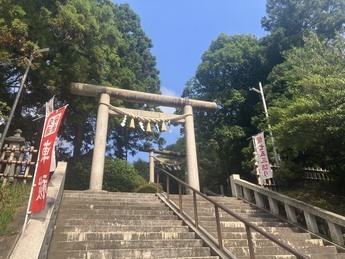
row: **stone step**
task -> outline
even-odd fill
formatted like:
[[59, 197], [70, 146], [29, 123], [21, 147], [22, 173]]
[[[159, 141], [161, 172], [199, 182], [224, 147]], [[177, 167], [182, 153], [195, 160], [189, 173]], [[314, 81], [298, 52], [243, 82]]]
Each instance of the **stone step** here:
[[136, 209], [128, 210], [125, 209], [121, 210], [120, 209], [112, 210], [96, 209], [91, 209], [93, 210], [87, 209], [80, 209], [66, 210], [65, 208], [61, 208], [59, 213], [67, 213], [65, 214], [76, 215], [74, 214], [81, 215], [86, 214], [88, 213], [94, 215], [107, 213], [110, 217], [114, 215], [174, 215], [174, 213], [173, 212], [166, 209], [164, 210], [150, 210], [146, 209], [134, 210]]
[[[299, 241], [300, 240], [307, 240], [311, 239], [311, 235], [308, 233], [286, 233], [288, 234], [281, 233], [279, 236], [279, 233], [271, 233], [272, 235], [277, 237], [278, 239], [281, 235], [282, 239], [283, 239], [287, 241], [295, 240]], [[222, 231], [222, 236], [224, 240], [227, 239], [247, 239], [247, 236], [245, 232], [226, 232]], [[252, 237], [255, 239], [261, 239], [265, 238], [260, 234], [256, 232], [252, 232]], [[217, 232], [214, 231], [214, 232], [209, 233], [215, 237], [217, 236]]]
[[[323, 246], [323, 241], [320, 239], [308, 239], [304, 240], [295, 240], [291, 242], [285, 242], [289, 245], [293, 247], [302, 247], [309, 244], [311, 246]], [[229, 247], [248, 247], [248, 243], [247, 239], [224, 239], [223, 242], [224, 246]], [[267, 239], [257, 239], [253, 238], [253, 242], [254, 246], [270, 246], [275, 245], [273, 242]]]
[[[149, 258], [182, 258], [186, 257], [195, 258], [205, 257], [210, 258], [210, 253], [210, 248], [202, 247], [197, 248], [193, 247], [191, 248], [182, 248], [184, 249], [176, 248], [171, 248], [139, 249], [118, 249], [96, 250], [84, 250], [62, 251], [57, 251], [53, 252], [48, 255], [48, 259], [57, 259], [66, 258], [70, 259], [93, 258], [110, 258], [114, 259], [135, 258], [142, 258], [140, 259]], [[216, 257], [211, 257], [212, 258], [218, 258]]]
[[[251, 217], [270, 218], [275, 218], [275, 217], [267, 213], [267, 212], [255, 210], [243, 210], [239, 211], [233, 210], [231, 211], [242, 217]], [[214, 209], [209, 208], [211, 209], [203, 208], [205, 209], [198, 209], [198, 215], [201, 216], [210, 216], [214, 217], [215, 213]], [[220, 217], [227, 217], [232, 216], [228, 213], [220, 210], [219, 213]], [[184, 212], [190, 215], [194, 215], [194, 211], [193, 209], [189, 209], [183, 208]]]
[[[296, 256], [292, 255], [255, 255], [255, 259], [296, 259]], [[251, 259], [250, 256], [238, 256], [237, 259]]]
[[65, 233], [76, 232], [74, 233], [83, 232], [149, 232], [184, 232], [188, 232], [189, 230], [187, 226], [173, 226], [169, 227], [159, 226], [139, 226], [141, 227], [135, 226], [99, 226], [95, 225], [77, 226], [66, 226], [57, 225], [55, 231], [58, 233]]
[[63, 196], [63, 200], [68, 201], [86, 200], [101, 201], [124, 201], [122, 202], [131, 201], [136, 202], [145, 201], [149, 203], [156, 202], [160, 202], [160, 200], [154, 194], [134, 196], [122, 195], [68, 195], [64, 194]]
[[[251, 223], [257, 226], [264, 227], [289, 227], [292, 225], [286, 222], [268, 222], [252, 221]], [[226, 227], [245, 227], [245, 224], [241, 222], [237, 221], [238, 222], [232, 221], [233, 222], [225, 221], [221, 221], [221, 226]], [[215, 226], [216, 222], [214, 221], [199, 221], [199, 224], [202, 226]]]
[[55, 243], [51, 246], [51, 249], [60, 250], [64, 249], [65, 250], [94, 250], [117, 249], [133, 249], [156, 248], [179, 248], [181, 249], [193, 247], [202, 247], [202, 240], [194, 239], [175, 240], [144, 240], [134, 241], [112, 240], [94, 240], [91, 242], [86, 241], [70, 242], [66, 241], [62, 241]]
[[[218, 259], [221, 257], [215, 256], [195, 256], [191, 257], [169, 257], [169, 259]], [[159, 258], [161, 258], [160, 256]]]
[[182, 239], [191, 239], [195, 238], [195, 232], [143, 232], [137, 231], [139, 232], [81, 232], [75, 233], [75, 232], [55, 234], [54, 237], [56, 241], [83, 241], [106, 240], [122, 240], [126, 241], [131, 240], [133, 241], [138, 240], [159, 240]]
[[340, 253], [336, 254], [309, 254], [309, 256], [313, 259], [345, 259], [345, 253]]
[[[216, 198], [211, 198], [211, 199], [219, 204], [229, 206], [244, 206], [251, 207], [255, 208], [255, 206], [249, 203], [247, 203], [242, 200], [234, 199], [230, 197], [226, 197], [225, 200], [220, 200]], [[194, 203], [194, 201], [192, 198], [188, 197], [182, 197], [182, 204], [189, 204], [189, 205]], [[205, 199], [197, 199], [197, 204], [203, 205], [206, 206], [212, 206], [210, 202]], [[179, 202], [179, 198], [171, 195], [169, 197], [174, 203], [178, 204]]]
[[[308, 256], [312, 259], [344, 259], [345, 257], [345, 255], [339, 254], [324, 254], [320, 255], [310, 254], [306, 254], [306, 256]], [[292, 255], [256, 255], [255, 258], [258, 259], [296, 259], [296, 257]], [[250, 257], [248, 256], [239, 256], [236, 258], [241, 259], [250, 259]]]
[[139, 199], [134, 199], [136, 200], [130, 199], [115, 199], [117, 198], [109, 199], [96, 199], [88, 198], [90, 199], [83, 198], [85, 199], [78, 198], [80, 199], [70, 198], [66, 198], [64, 197], [61, 204], [67, 205], [70, 204], [80, 204], [80, 202], [87, 203], [96, 204], [94, 203], [101, 204], [118, 204], [127, 205], [129, 206], [133, 204], [138, 205], [160, 205], [165, 206], [164, 203], [160, 202], [159, 200]]
[[[233, 202], [231, 201], [227, 203], [222, 202], [217, 204], [219, 204], [230, 209], [233, 208], [237, 208], [254, 209], [258, 209], [257, 207], [251, 204], [243, 202]], [[214, 205], [207, 201], [201, 202], [197, 201], [197, 205], [198, 207], [213, 208], [214, 206]], [[185, 207], [193, 207], [194, 205], [194, 201], [192, 200], [182, 200], [182, 206]], [[179, 205], [179, 202], [181, 201], [174, 199], [170, 200], [177, 205]]]
[[76, 204], [79, 202], [85, 202], [106, 203], [106, 202], [113, 203], [124, 203], [149, 204], [155, 204], [155, 203], [159, 204], [163, 204], [157, 197], [131, 198], [121, 197], [117, 197], [111, 196], [103, 198], [103, 197], [75, 197], [69, 197], [63, 196], [61, 203], [62, 202], [67, 204], [69, 203]]
[[[256, 255], [291, 255], [291, 253], [280, 247], [276, 246], [263, 246], [265, 247], [254, 246], [254, 251]], [[298, 249], [301, 253], [313, 255], [324, 254], [336, 254], [337, 252], [335, 248], [336, 247], [318, 247], [312, 246], [314, 247], [299, 247]], [[230, 247], [228, 248], [234, 255], [239, 256], [249, 256], [249, 248], [245, 247]]]
[[[258, 217], [251, 217], [245, 216], [247, 217], [242, 217], [251, 222], [260, 222], [264, 221], [265, 222], [287, 222], [276, 217], [266, 217], [262, 218]], [[239, 220], [229, 215], [229, 216], [220, 217], [220, 220], [223, 222], [239, 222]], [[202, 216], [198, 215], [199, 222], [200, 221], [215, 221], [215, 216]]]
[[[284, 227], [262, 227], [260, 228], [271, 234], [274, 233], [278, 232], [280, 234], [292, 234], [299, 233], [302, 231], [301, 230], [295, 227], [286, 227], [282, 226]], [[221, 227], [222, 234], [223, 233], [232, 232], [232, 233], [236, 232], [245, 233], [245, 227]], [[213, 226], [203, 226], [205, 229], [211, 233], [216, 233], [217, 229]], [[256, 231], [251, 231], [254, 232]]]
[[[299, 250], [299, 249], [307, 246], [307, 247], [319, 249], [324, 249], [322, 248], [324, 245], [323, 240], [319, 239], [308, 239], [304, 240], [294, 240], [290, 241], [284, 240], [280, 240], [293, 247]], [[248, 247], [248, 243], [247, 239], [227, 239], [223, 240], [224, 247]], [[278, 246], [273, 242], [265, 238], [263, 239], [257, 239], [253, 238], [253, 242], [254, 246], [264, 247], [267, 246]]]
[[117, 219], [115, 220], [111, 218], [106, 220], [97, 218], [95, 219], [90, 219], [86, 220], [80, 219], [67, 219], [63, 221], [63, 223], [65, 227], [74, 226], [79, 227], [88, 226], [92, 224], [98, 225], [101, 226], [134, 226], [134, 225], [138, 227], [145, 226], [165, 227], [182, 226], [183, 224], [184, 223], [180, 220], [158, 220], [131, 219], [133, 220], [125, 219]]
[[[341, 254], [324, 254], [318, 255], [312, 254], [306, 254], [306, 256], [308, 256], [312, 259], [344, 259], [345, 257], [345, 255]], [[257, 255], [256, 254], [255, 259], [296, 259], [296, 257], [292, 255]], [[236, 258], [241, 259], [250, 259], [250, 257], [248, 256], [239, 256]]]
[[82, 191], [68, 190], [64, 190], [63, 196], [66, 197], [100, 197], [104, 198], [109, 197], [117, 197], [136, 198], [147, 198], [151, 197], [152, 198], [156, 198], [156, 195], [153, 193], [143, 193], [123, 192], [114, 192], [100, 191], [95, 192], [89, 191]]
[[61, 214], [63, 215], [59, 215], [59, 220], [63, 220], [64, 221], [69, 219], [82, 220], [93, 220], [97, 218], [97, 220], [113, 220], [111, 221], [127, 219], [130, 220], [177, 220], [179, 216], [175, 215], [130, 215], [126, 214], [122, 215], [115, 215], [109, 216], [109, 214], [97, 214], [97, 216], [93, 214], [72, 214], [74, 215], [68, 214]]
[[159, 204], [157, 204], [153, 206], [134, 204], [133, 204], [129, 206], [120, 205], [122, 206], [114, 205], [113, 205], [109, 203], [100, 204], [96, 203], [92, 204], [84, 203], [86, 204], [62, 204], [63, 208], [66, 210], [92, 210], [96, 209], [109, 210], [120, 210], [124, 208], [126, 208], [126, 210], [132, 210], [130, 209], [139, 210], [157, 210], [162, 209], [165, 207], [163, 205]]

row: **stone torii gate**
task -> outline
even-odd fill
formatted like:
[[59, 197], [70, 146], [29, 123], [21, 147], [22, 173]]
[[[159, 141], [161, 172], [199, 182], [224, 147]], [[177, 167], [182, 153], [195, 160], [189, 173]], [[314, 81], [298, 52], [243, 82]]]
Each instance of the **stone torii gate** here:
[[[193, 107], [211, 110], [216, 110], [217, 106], [216, 103], [190, 99], [141, 92], [109, 87], [79, 83], [71, 83], [71, 90], [72, 94], [100, 98], [97, 117], [93, 156], [89, 189], [91, 191], [101, 191], [103, 183], [104, 164], [107, 138], [108, 119], [110, 114], [120, 114], [124, 111], [134, 113], [140, 116], [144, 114], [153, 118], [169, 120], [185, 123], [186, 153], [186, 160], [188, 180], [188, 184], [194, 188], [200, 191], [195, 138], [193, 112]], [[110, 97], [131, 102], [148, 103], [171, 107], [183, 107], [184, 115], [170, 115], [162, 113], [111, 107], [110, 102]]]
[[166, 155], [170, 156], [181, 157], [185, 158], [187, 156], [184, 154], [182, 154], [178, 152], [175, 152], [166, 150], [148, 149], [139, 149], [139, 151], [149, 153], [149, 182], [152, 183], [154, 182], [154, 170], [155, 158], [154, 154], [159, 154]]

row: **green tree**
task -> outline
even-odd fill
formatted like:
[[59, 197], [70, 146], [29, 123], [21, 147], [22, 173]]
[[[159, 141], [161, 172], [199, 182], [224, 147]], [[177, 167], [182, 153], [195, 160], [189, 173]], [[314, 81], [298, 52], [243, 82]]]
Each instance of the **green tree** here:
[[[14, 120], [12, 128], [22, 128], [28, 140], [36, 140], [32, 137], [37, 132], [39, 127], [32, 127], [32, 119], [43, 113], [42, 106], [52, 95], [56, 95], [56, 99], [60, 106], [68, 102], [69, 106], [61, 133], [62, 139], [73, 144], [75, 157], [87, 152], [92, 148], [95, 119], [95, 113], [98, 101], [92, 98], [72, 96], [70, 92], [70, 82], [79, 82], [97, 84], [147, 92], [159, 93], [159, 82], [155, 59], [151, 54], [152, 43], [140, 26], [140, 18], [126, 5], [116, 5], [109, 1], [91, 0], [85, 1], [79, 0], [55, 1], [27, 1], [24, 6], [19, 0], [10, 1], [4, 0], [0, 7], [0, 29], [1, 33], [0, 44], [0, 59], [1, 89], [5, 94], [1, 96], [1, 100], [10, 104], [18, 86], [25, 62], [31, 53], [38, 48], [33, 42], [38, 42], [39, 46], [49, 47], [50, 51], [42, 56], [36, 58], [28, 76], [26, 88], [22, 96], [16, 117], [21, 119]], [[115, 127], [110, 130], [110, 144], [125, 145], [117, 141], [119, 133], [118, 118], [114, 118]], [[135, 150], [138, 146], [136, 140], [143, 137], [138, 135], [129, 147]], [[128, 104], [114, 101], [114, 105]]]
[[[320, 40], [314, 32], [305, 38], [304, 47], [294, 48], [284, 54], [286, 61], [275, 68], [270, 75], [270, 91], [275, 98], [272, 104], [271, 115], [274, 133], [283, 156], [293, 162], [307, 166], [312, 166], [316, 165], [331, 169], [335, 173], [341, 175], [345, 174], [344, 159], [345, 142], [343, 137], [345, 132], [345, 79], [345, 61], [344, 56], [345, 38], [339, 35], [332, 41]], [[279, 95], [276, 89], [283, 85], [286, 90]]]
[[[207, 173], [213, 175], [215, 170], [210, 169], [212, 164], [217, 165], [217, 184], [213, 181], [212, 186], [218, 189], [220, 184], [224, 184], [228, 176], [233, 173], [237, 173], [246, 174], [242, 166], [242, 162], [246, 156], [241, 150], [249, 144], [247, 138], [256, 132], [256, 128], [251, 125], [251, 118], [256, 111], [254, 106], [258, 101], [257, 95], [250, 93], [250, 88], [265, 78], [265, 62], [264, 53], [259, 41], [252, 35], [240, 35], [228, 36], [222, 33], [217, 39], [212, 42], [210, 48], [202, 55], [202, 62], [198, 67], [195, 78], [188, 82], [183, 94], [186, 97], [202, 99], [215, 101], [218, 105], [218, 110], [214, 113], [206, 113], [202, 111], [195, 112], [195, 122], [197, 130], [196, 136], [197, 138], [200, 164], [204, 166]], [[213, 176], [205, 176], [206, 183]]]
[[133, 165], [135, 169], [138, 173], [140, 175], [145, 179], [146, 179], [148, 183], [149, 179], [149, 163], [141, 159], [139, 159], [133, 163]]
[[330, 40], [334, 38], [337, 33], [344, 34], [345, 12], [345, 0], [267, 0], [266, 7], [266, 16], [262, 18], [261, 25], [270, 34], [262, 39], [262, 44], [267, 46], [267, 57], [271, 69], [276, 64], [283, 62], [282, 51], [288, 50], [294, 46], [301, 46], [303, 43], [303, 36], [310, 31], [316, 32], [321, 38]]
[[344, 25], [345, 21], [345, 0], [267, 0], [266, 7], [267, 16], [263, 17], [261, 22], [264, 29], [272, 34], [280, 32], [285, 37], [280, 41], [288, 43], [290, 46], [303, 44], [302, 38], [305, 31], [314, 31], [323, 39], [333, 39], [337, 33], [343, 33], [345, 29]]

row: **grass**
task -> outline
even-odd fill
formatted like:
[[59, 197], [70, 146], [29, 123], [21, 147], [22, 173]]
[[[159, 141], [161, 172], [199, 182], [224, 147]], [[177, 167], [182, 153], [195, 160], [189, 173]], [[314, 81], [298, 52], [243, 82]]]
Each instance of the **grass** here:
[[0, 236], [6, 234], [9, 230], [10, 225], [13, 221], [17, 213], [28, 204], [27, 203], [29, 197], [31, 185], [27, 184], [18, 183], [18, 184], [13, 183], [9, 183], [4, 186], [0, 187]]

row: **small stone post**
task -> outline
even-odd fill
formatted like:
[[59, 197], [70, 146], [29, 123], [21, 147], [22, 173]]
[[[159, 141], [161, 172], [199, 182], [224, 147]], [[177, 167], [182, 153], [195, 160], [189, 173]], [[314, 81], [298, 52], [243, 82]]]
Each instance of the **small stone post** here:
[[238, 193], [237, 192], [236, 183], [235, 185], [235, 180], [240, 179], [240, 178], [239, 174], [233, 174], [231, 175], [230, 176], [230, 182], [232, 197], [239, 197]]

